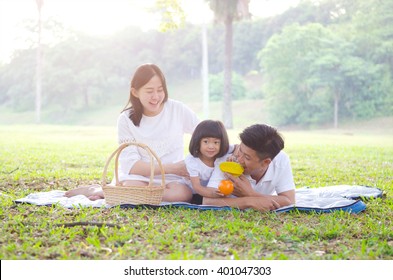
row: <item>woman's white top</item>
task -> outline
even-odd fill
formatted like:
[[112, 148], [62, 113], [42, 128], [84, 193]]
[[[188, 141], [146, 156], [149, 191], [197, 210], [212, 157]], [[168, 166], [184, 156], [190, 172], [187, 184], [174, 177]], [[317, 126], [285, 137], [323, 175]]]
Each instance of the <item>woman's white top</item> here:
[[[160, 159], [162, 164], [175, 163], [184, 159], [184, 143], [183, 138], [185, 133], [192, 133], [199, 122], [197, 116], [189, 107], [178, 101], [169, 99], [164, 104], [164, 108], [158, 115], [151, 117], [143, 115], [139, 127], [134, 125], [129, 116], [129, 110], [122, 112], [118, 118], [117, 126], [118, 128], [118, 143], [134, 142], [146, 144], [155, 152]], [[150, 163], [150, 157], [147, 151], [136, 146], [129, 146], [122, 151], [119, 158], [119, 181], [132, 180], [144, 181], [148, 182], [149, 178], [140, 175], [130, 174], [129, 173], [134, 164], [140, 160]], [[182, 180], [180, 176], [166, 174], [165, 179], [166, 183], [176, 180]], [[161, 182], [161, 175], [155, 177], [155, 183]]]

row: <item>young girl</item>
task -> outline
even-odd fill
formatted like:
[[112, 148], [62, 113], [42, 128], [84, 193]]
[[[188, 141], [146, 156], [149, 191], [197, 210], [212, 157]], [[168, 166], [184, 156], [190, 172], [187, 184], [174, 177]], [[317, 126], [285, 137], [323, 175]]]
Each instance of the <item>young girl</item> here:
[[198, 124], [198, 125], [195, 129], [189, 144], [189, 150], [190, 154], [186, 157], [185, 161], [188, 172], [190, 176], [191, 185], [194, 192], [203, 197], [217, 198], [223, 196], [216, 188], [206, 187], [214, 168], [216, 160], [226, 155], [229, 149], [230, 150], [228, 136], [225, 128], [221, 121], [205, 120]]

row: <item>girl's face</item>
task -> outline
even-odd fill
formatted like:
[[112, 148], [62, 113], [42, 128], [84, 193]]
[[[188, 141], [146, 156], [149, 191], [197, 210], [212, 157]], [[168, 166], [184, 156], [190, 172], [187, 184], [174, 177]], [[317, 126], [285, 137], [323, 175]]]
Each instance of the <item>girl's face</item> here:
[[219, 138], [205, 137], [207, 138], [202, 138], [200, 141], [200, 156], [201, 158], [210, 159], [215, 159], [216, 155], [218, 154], [220, 150], [221, 141]]
[[151, 80], [138, 90], [132, 88], [132, 95], [139, 99], [143, 107], [143, 114], [150, 117], [158, 115], [162, 111], [163, 107], [163, 101], [165, 97], [165, 94], [161, 80], [156, 74], [150, 79]]

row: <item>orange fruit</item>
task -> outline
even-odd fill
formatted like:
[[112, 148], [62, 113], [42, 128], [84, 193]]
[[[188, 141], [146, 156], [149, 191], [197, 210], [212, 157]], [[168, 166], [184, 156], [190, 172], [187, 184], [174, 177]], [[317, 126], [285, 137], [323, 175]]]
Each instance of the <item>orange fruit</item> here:
[[229, 180], [222, 180], [219, 185], [218, 188], [221, 193], [225, 195], [229, 195], [233, 192], [234, 188], [233, 182]]

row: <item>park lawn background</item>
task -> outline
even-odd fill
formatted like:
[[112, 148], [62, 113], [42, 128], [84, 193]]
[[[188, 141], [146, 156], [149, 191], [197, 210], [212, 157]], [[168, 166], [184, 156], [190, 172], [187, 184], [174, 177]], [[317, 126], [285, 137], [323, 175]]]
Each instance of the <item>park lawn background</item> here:
[[[0, 211], [0, 259], [7, 259], [226, 259], [393, 259], [393, 135], [390, 125], [383, 129], [377, 129], [372, 125], [366, 129], [356, 129], [301, 131], [282, 130], [287, 145], [284, 150], [290, 155], [296, 186], [320, 187], [341, 184], [376, 186], [385, 192], [385, 198], [366, 201], [367, 207], [365, 212], [358, 214], [339, 212], [324, 214], [291, 212], [287, 213], [261, 213], [253, 210], [245, 211], [201, 211], [182, 209], [99, 209], [95, 208], [67, 209], [58, 206], [42, 207], [25, 204], [16, 204], [12, 201], [34, 192], [71, 189], [81, 184], [100, 183], [104, 164], [110, 153], [116, 149], [116, 131], [114, 127], [80, 126], [39, 126], [0, 126], [0, 200], [1, 204]], [[238, 130], [229, 130], [231, 143], [238, 143]], [[95, 222], [99, 225], [66, 226], [74, 222]]]

